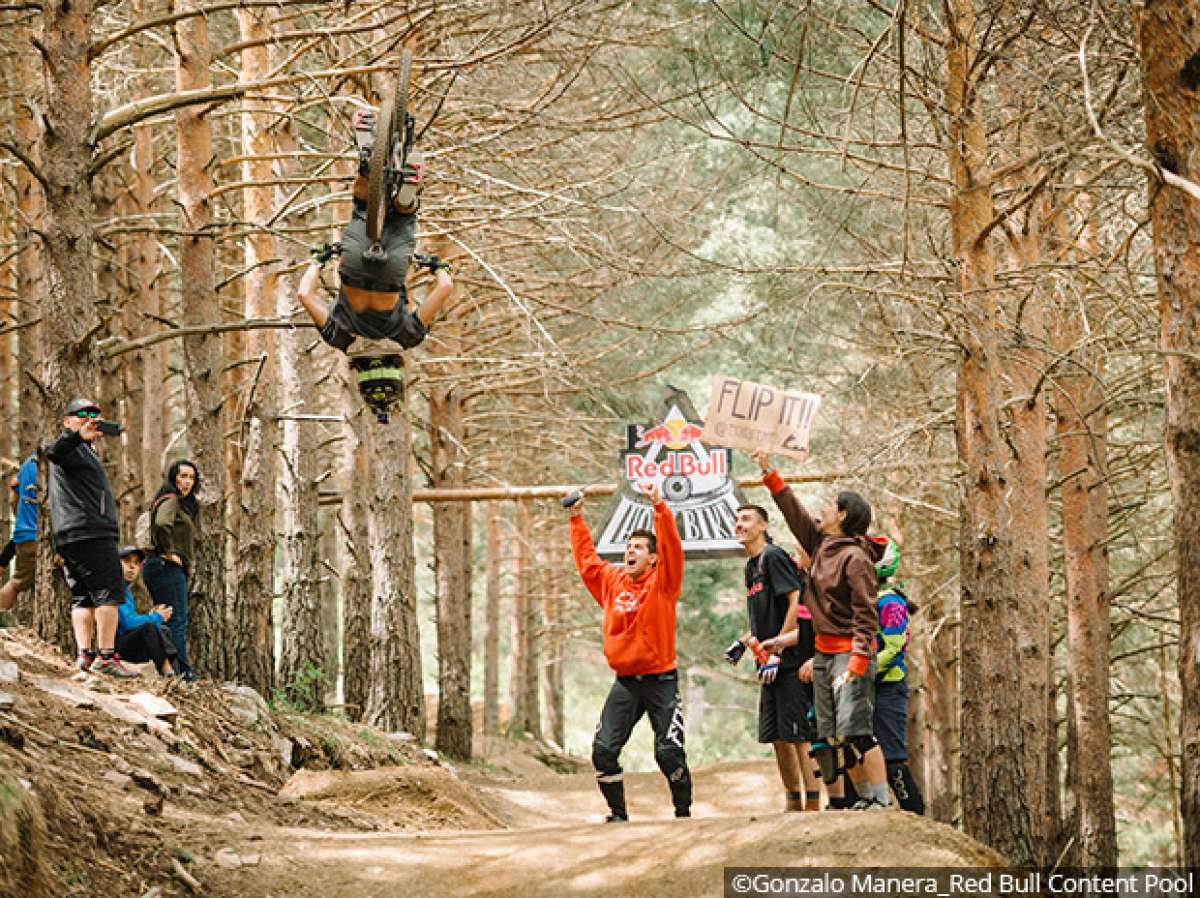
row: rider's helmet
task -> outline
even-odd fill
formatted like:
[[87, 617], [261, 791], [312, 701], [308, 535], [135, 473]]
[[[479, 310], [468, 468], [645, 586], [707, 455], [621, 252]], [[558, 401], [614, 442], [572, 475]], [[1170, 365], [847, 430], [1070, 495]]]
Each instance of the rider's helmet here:
[[388, 423], [390, 411], [403, 400], [405, 381], [400, 355], [387, 355], [353, 358], [351, 364], [356, 376], [358, 389], [364, 400], [376, 415], [380, 423]]
[[875, 565], [877, 575], [880, 582], [884, 582], [894, 575], [898, 567], [900, 559], [900, 550], [895, 541], [885, 536], [867, 538], [878, 547], [877, 558]]

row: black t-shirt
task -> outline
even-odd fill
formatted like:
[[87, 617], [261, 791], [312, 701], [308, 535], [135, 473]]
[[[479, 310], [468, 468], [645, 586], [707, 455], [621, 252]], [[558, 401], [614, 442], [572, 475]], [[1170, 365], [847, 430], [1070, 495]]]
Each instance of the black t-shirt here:
[[[745, 571], [747, 594], [747, 609], [751, 632], [759, 641], [777, 636], [784, 625], [787, 614], [789, 593], [800, 590], [802, 601], [804, 586], [800, 572], [784, 550], [769, 543], [763, 552], [747, 561]], [[799, 647], [785, 649], [781, 657], [781, 670], [795, 670], [805, 659]]]

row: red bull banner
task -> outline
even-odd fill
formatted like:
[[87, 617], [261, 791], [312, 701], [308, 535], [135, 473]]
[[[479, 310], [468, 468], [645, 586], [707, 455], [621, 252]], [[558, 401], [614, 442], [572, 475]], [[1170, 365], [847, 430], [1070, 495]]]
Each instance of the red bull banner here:
[[736, 508], [744, 501], [731, 480], [732, 450], [706, 445], [699, 417], [686, 393], [669, 386], [650, 424], [628, 426], [626, 447], [622, 454], [622, 476], [614, 505], [595, 543], [599, 555], [610, 560], [621, 560], [629, 534], [634, 530], [652, 528], [652, 508], [637, 486], [640, 482], [656, 481], [665, 500], [674, 513], [687, 558], [708, 558], [744, 555], [741, 545], [734, 539], [733, 526]]

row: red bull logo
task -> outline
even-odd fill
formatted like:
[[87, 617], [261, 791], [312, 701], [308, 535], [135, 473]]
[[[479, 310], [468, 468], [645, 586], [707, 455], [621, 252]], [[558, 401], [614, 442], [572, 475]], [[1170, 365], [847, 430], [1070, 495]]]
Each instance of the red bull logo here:
[[648, 461], [645, 457], [635, 454], [630, 454], [625, 457], [625, 475], [630, 481], [658, 477], [669, 477], [677, 474], [684, 477], [701, 476], [727, 476], [727, 453], [723, 451], [714, 451], [703, 461], [691, 452], [668, 451], [661, 462]]
[[639, 440], [636, 444], [636, 448], [643, 448], [655, 444], [665, 445], [669, 449], [681, 449], [694, 441], [702, 439], [704, 430], [699, 426], [680, 418], [671, 418], [657, 426], [646, 429], [639, 429]]

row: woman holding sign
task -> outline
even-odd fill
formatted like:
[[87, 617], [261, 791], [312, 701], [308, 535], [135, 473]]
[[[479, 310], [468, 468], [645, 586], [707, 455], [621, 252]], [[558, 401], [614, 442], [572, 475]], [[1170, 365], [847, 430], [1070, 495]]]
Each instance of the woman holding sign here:
[[873, 734], [875, 659], [874, 654], [878, 620], [876, 608], [877, 579], [874, 554], [879, 550], [864, 537], [871, 520], [871, 506], [857, 493], [845, 491], [825, 500], [818, 522], [809, 514], [770, 463], [766, 453], [757, 449], [752, 455], [764, 473], [763, 481], [796, 538], [811, 558], [810, 590], [805, 597], [815, 632], [815, 653], [812, 668], [818, 742], [814, 752], [826, 784], [835, 783], [844, 767], [861, 797], [854, 810], [887, 808], [889, 801], [884, 758]]

